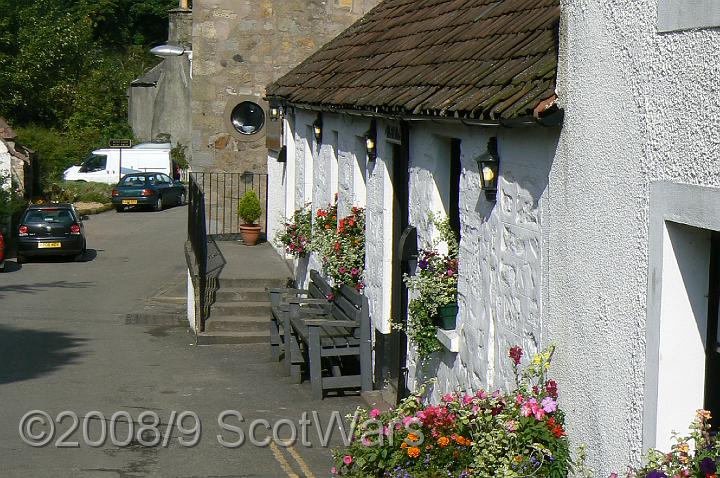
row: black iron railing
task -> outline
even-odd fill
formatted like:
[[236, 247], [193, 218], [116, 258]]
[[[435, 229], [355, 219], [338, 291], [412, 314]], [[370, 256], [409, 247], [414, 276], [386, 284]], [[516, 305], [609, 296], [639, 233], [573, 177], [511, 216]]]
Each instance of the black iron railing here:
[[267, 228], [268, 174], [246, 172], [242, 173], [232, 172], [191, 172], [190, 176], [205, 195], [205, 217], [207, 234], [213, 236], [218, 240], [239, 238], [241, 220], [240, 220], [237, 213], [238, 204], [243, 195], [248, 191], [255, 191], [260, 201], [264, 215], [259, 220], [262, 238], [266, 237]]
[[198, 300], [197, 309], [200, 313], [199, 322], [201, 330], [206, 318], [207, 302], [207, 281], [208, 259], [208, 240], [205, 215], [205, 195], [191, 175], [189, 180], [188, 199], [189, 210], [188, 211], [188, 236], [196, 268], [192, 268], [194, 284], [198, 292]]

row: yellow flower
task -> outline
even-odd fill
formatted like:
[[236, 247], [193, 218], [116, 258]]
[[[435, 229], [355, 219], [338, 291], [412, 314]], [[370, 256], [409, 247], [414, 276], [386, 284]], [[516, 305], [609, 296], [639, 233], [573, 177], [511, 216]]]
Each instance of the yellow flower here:
[[420, 453], [420, 449], [416, 447], [410, 447], [407, 449], [407, 453], [410, 458], [416, 458], [418, 457]]
[[408, 444], [407, 443], [403, 441], [401, 444], [401, 449], [404, 449], [408, 447]]
[[689, 445], [686, 443], [680, 443], [677, 447], [678, 451], [679, 451], [682, 453], [688, 453], [689, 451]]
[[445, 447], [450, 444], [450, 439], [447, 437], [443, 436], [438, 439], [438, 445], [442, 446], [440, 447]]
[[542, 361], [542, 357], [538, 354], [535, 354], [533, 360], [533, 364], [536, 365], [541, 365]]

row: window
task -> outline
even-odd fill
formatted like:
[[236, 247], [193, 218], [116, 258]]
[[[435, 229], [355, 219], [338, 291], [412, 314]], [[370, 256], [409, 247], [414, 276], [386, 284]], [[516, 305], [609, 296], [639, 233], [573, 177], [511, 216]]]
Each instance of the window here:
[[450, 225], [458, 239], [460, 238], [461, 221], [460, 218], [460, 183], [462, 166], [460, 157], [461, 151], [461, 140], [452, 138], [450, 146], [450, 175], [449, 204], [448, 217]]
[[91, 154], [85, 161], [82, 165], [79, 171], [85, 173], [90, 172], [101, 171], [106, 169], [107, 159], [107, 155], [99, 155]]
[[252, 135], [257, 133], [263, 128], [265, 121], [265, 112], [258, 104], [248, 101], [244, 101], [235, 106], [231, 113], [231, 121], [234, 128], [240, 133], [244, 135]]

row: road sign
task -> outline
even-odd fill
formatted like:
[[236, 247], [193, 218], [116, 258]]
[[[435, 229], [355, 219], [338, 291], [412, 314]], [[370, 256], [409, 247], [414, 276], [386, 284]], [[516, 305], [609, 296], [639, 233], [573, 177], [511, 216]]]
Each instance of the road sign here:
[[130, 139], [111, 139], [109, 143], [109, 147], [112, 148], [131, 148], [132, 146], [132, 140]]

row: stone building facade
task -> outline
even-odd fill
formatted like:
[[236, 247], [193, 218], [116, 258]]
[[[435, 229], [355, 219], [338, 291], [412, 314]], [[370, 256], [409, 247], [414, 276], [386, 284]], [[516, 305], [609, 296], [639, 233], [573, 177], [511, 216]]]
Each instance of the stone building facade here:
[[[191, 10], [181, 8], [171, 11], [168, 44], [184, 46], [186, 54], [167, 57], [157, 66], [131, 84], [129, 92], [129, 121], [138, 140], [148, 141], [168, 134], [172, 143], [189, 146], [187, 153], [195, 171], [265, 172], [266, 140], [268, 105], [264, 100], [265, 86], [298, 64], [373, 7], [378, 0], [265, 0], [260, 2], [245, 0], [194, 0]], [[233, 109], [242, 102], [250, 102], [262, 108], [266, 118], [265, 124], [257, 133], [249, 135], [240, 133], [230, 120]]]
[[378, 2], [374, 0], [265, 0], [261, 1], [237, 0], [194, 0], [193, 5], [193, 69], [191, 118], [192, 130], [192, 165], [194, 170], [239, 171], [265, 172], [267, 151], [265, 134], [268, 124], [255, 134], [245, 135], [237, 131], [230, 119], [233, 109], [244, 100], [260, 106], [267, 114], [268, 106], [264, 99], [266, 85], [283, 75], [351, 24]]

